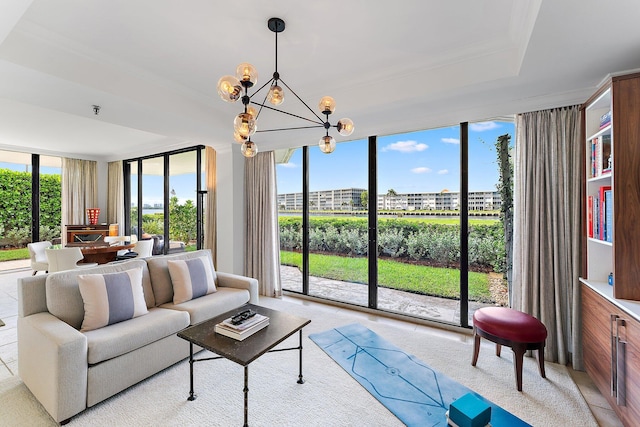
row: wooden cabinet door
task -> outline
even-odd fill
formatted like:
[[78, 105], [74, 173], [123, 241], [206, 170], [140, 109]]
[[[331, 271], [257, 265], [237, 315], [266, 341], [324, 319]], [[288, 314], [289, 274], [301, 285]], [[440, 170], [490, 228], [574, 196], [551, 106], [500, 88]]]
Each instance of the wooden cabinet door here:
[[[640, 425], [640, 323], [625, 312], [587, 286], [582, 284], [583, 344], [585, 368], [597, 387], [626, 426]], [[617, 347], [620, 352], [617, 364], [612, 351], [612, 328], [611, 315], [617, 316], [621, 321], [618, 327], [618, 334], [623, 345]], [[620, 377], [616, 385], [618, 394], [622, 393], [624, 397], [624, 403], [618, 405], [618, 399], [611, 394], [612, 380], [612, 369], [618, 370], [616, 374]], [[624, 346], [624, 350], [619, 349]]]

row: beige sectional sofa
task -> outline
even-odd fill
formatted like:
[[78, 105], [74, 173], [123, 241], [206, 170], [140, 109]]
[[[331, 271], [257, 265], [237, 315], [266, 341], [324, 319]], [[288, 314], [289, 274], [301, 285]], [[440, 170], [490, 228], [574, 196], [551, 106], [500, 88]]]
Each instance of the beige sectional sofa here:
[[[252, 278], [214, 271], [209, 250], [203, 250], [172, 255], [159, 256], [88, 268], [22, 278], [18, 280], [19, 313], [17, 326], [19, 375], [32, 393], [57, 422], [65, 423], [73, 416], [189, 356], [189, 343], [175, 336], [177, 332], [186, 327], [239, 307], [246, 303], [258, 303], [258, 281]], [[136, 270], [142, 269], [142, 286], [147, 310], [146, 314], [96, 329], [81, 332], [85, 315], [85, 303], [79, 287], [79, 275], [109, 275]], [[172, 275], [175, 270], [169, 271], [168, 261], [196, 259], [209, 263], [215, 277], [216, 291], [178, 304], [174, 304]]]

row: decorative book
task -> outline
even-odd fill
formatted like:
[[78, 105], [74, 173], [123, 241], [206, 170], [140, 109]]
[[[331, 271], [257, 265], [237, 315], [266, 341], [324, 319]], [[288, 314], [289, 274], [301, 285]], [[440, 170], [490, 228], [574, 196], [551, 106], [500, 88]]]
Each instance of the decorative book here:
[[263, 315], [255, 313], [252, 316], [238, 323], [234, 319], [236, 316], [225, 319], [223, 322], [216, 324], [214, 329], [216, 333], [241, 341], [269, 325], [269, 318]]

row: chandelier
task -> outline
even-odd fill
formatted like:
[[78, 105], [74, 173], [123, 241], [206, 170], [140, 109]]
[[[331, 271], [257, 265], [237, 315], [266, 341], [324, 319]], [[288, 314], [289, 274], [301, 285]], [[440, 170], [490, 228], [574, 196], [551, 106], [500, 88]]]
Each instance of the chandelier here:
[[[354, 129], [353, 120], [346, 118], [341, 119], [334, 125], [330, 124], [329, 117], [335, 110], [335, 102], [332, 97], [326, 96], [321, 99], [318, 106], [320, 113], [324, 115], [324, 119], [306, 104], [282, 79], [277, 68], [277, 60], [278, 50], [277, 35], [285, 29], [285, 22], [279, 18], [269, 18], [268, 23], [268, 29], [275, 33], [275, 70], [271, 79], [250, 95], [248, 90], [257, 85], [258, 73], [254, 66], [248, 63], [241, 63], [236, 70], [236, 76], [227, 75], [220, 78], [217, 87], [218, 93], [225, 102], [236, 102], [240, 99], [245, 109], [234, 118], [234, 140], [242, 144], [242, 154], [246, 157], [254, 157], [258, 151], [257, 144], [250, 139], [255, 133], [323, 127], [326, 134], [321, 138], [318, 145], [323, 153], [332, 153], [335, 149], [335, 139], [329, 135], [329, 129], [334, 126], [340, 135], [345, 136], [351, 135]], [[257, 120], [263, 108], [298, 118], [313, 123], [312, 125], [262, 130], [257, 130]], [[289, 91], [312, 113], [314, 117], [304, 117], [276, 108], [284, 102], [285, 93], [280, 83]], [[252, 99], [259, 93], [268, 86], [269, 88], [261, 102]]]

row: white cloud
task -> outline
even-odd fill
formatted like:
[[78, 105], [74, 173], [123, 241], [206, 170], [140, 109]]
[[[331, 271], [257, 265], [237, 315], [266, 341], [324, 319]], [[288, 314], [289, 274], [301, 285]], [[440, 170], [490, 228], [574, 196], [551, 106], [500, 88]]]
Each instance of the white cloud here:
[[296, 164], [292, 162], [287, 162], [289, 163], [281, 163], [276, 166], [279, 166], [285, 168], [297, 168], [297, 166]]
[[408, 153], [424, 151], [428, 148], [428, 145], [423, 143], [419, 143], [416, 141], [408, 140], [410, 141], [399, 141], [388, 145], [384, 147], [382, 151], [398, 151], [404, 153]]
[[430, 168], [424, 167], [417, 167], [412, 169], [411, 168], [411, 172], [416, 174], [420, 174], [429, 173], [432, 171]]
[[472, 131], [481, 132], [495, 129], [500, 127], [501, 126], [492, 121], [488, 121], [490, 122], [484, 122], [472, 123], [470, 124], [470, 128]]
[[456, 138], [442, 138], [442, 142], [450, 144], [459, 144], [460, 142], [460, 140]]
[[437, 172], [437, 174], [442, 175], [448, 174], [450, 172], [446, 169], [442, 169]]

